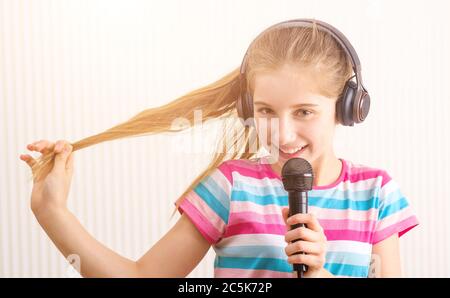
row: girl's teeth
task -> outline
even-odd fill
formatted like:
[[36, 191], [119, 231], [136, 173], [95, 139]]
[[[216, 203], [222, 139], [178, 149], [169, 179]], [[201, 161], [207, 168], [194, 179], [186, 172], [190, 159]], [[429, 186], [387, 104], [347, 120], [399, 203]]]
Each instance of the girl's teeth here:
[[283, 152], [288, 154], [292, 154], [302, 149], [304, 147], [300, 147], [293, 150], [287, 151], [282, 150]]

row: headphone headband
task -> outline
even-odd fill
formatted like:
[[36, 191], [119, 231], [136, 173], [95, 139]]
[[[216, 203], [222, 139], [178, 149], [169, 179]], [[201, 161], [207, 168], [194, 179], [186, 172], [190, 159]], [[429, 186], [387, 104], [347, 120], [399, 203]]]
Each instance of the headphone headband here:
[[255, 41], [257, 40], [267, 32], [272, 30], [281, 28], [306, 27], [312, 27], [315, 23], [323, 30], [330, 34], [335, 39], [350, 58], [352, 65], [353, 70], [356, 76], [357, 83], [362, 85], [361, 74], [361, 64], [358, 56], [355, 50], [345, 35], [336, 28], [329, 24], [325, 22], [313, 19], [291, 19], [293, 20], [284, 21], [273, 25], [268, 28], [259, 34], [252, 42], [248, 48], [241, 63], [240, 74], [244, 75], [246, 70], [247, 60], [248, 53]]

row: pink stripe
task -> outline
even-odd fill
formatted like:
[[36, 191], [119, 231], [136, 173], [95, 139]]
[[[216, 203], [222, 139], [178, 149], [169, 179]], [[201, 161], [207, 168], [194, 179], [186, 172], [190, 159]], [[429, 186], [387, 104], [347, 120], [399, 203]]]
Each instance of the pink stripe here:
[[215, 229], [209, 222], [189, 201], [185, 199], [180, 205], [180, 213], [183, 214], [183, 211], [187, 215], [200, 232], [211, 245], [216, 243], [220, 237], [220, 232]]
[[330, 230], [342, 230], [349, 229], [347, 230], [366, 231], [373, 231], [376, 225], [376, 221], [370, 221], [372, 220], [364, 221], [350, 220], [346, 219], [340, 220], [324, 219], [320, 219], [319, 217], [319, 222], [323, 229]]
[[355, 183], [359, 181], [364, 180], [375, 178], [382, 176], [382, 187], [392, 179], [389, 176], [385, 171], [375, 169], [371, 169], [363, 172], [351, 173], [345, 177], [344, 181], [350, 181], [351, 183]]
[[261, 179], [265, 177], [272, 178], [277, 178], [274, 173], [268, 171], [261, 167], [260, 169], [252, 168], [244, 168], [239, 166], [233, 166], [234, 170], [240, 174], [240, 175], [257, 179]]
[[[263, 215], [258, 213], [252, 212], [235, 212], [230, 215], [229, 224], [232, 225], [242, 223], [246, 223], [250, 222], [255, 223], [268, 224], [285, 225], [285, 223], [281, 215], [282, 214], [267, 214]], [[318, 218], [319, 222], [322, 228], [330, 230], [342, 230], [346, 229], [362, 231], [373, 231], [376, 225], [376, 221], [363, 221], [343, 219], [322, 219]]]
[[[348, 165], [348, 162], [341, 158], [343, 165], [339, 178], [333, 183], [329, 185], [321, 186], [316, 186], [312, 188], [319, 190], [334, 187], [341, 182], [351, 181], [351, 183], [355, 183], [362, 180], [366, 180], [376, 178], [382, 176], [382, 187], [392, 179], [385, 171], [373, 168], [363, 166], [361, 167], [352, 167]], [[274, 172], [270, 165], [271, 164], [264, 164], [266, 171], [262, 171], [268, 178], [282, 179], [278, 174]], [[246, 175], [250, 176], [249, 173]]]
[[[382, 187], [392, 179], [387, 173], [388, 172], [382, 170], [364, 166], [356, 167], [358, 166], [351, 166], [347, 164], [348, 162], [343, 159], [341, 159], [343, 163], [343, 167], [339, 179], [332, 185], [321, 187], [315, 187], [318, 189], [332, 187], [343, 181], [350, 181], [351, 183], [355, 183], [359, 181], [376, 178], [382, 176]], [[274, 172], [269, 163], [257, 164], [259, 163], [252, 163], [248, 161], [238, 160], [232, 160], [227, 162], [231, 164], [234, 169], [242, 175], [259, 179], [262, 177], [267, 177], [273, 179], [282, 179], [276, 172]]]
[[375, 244], [383, 240], [396, 233], [399, 233], [399, 237], [401, 236], [411, 229], [419, 224], [418, 220], [415, 216], [411, 216], [406, 219], [396, 224], [390, 226], [380, 231], [374, 233], [372, 244]]
[[224, 175], [231, 185], [232, 185], [233, 182], [232, 173], [231, 169], [226, 165], [229, 163], [225, 162], [220, 165], [219, 164], [218, 170]]
[[295, 273], [286, 272], [282, 272], [267, 270], [253, 270], [241, 269], [219, 268], [214, 268], [214, 277], [217, 278], [226, 278], [224, 277], [231, 278], [293, 278]]
[[240, 159], [236, 160], [228, 160], [227, 163], [233, 170], [236, 167], [250, 169], [255, 169], [255, 166], [258, 166], [258, 164], [254, 162], [249, 162], [251, 161], [243, 159]]
[[281, 213], [273, 214], [261, 214], [253, 212], [232, 212], [230, 215], [229, 220], [229, 224], [236, 224], [246, 222], [254, 222], [275, 224], [279, 225], [283, 225], [285, 224], [283, 219]]
[[364, 231], [348, 230], [325, 230], [324, 232], [327, 239], [328, 240], [349, 240], [363, 242], [370, 243], [370, 241], [372, 237], [372, 233], [369, 231]]
[[225, 232], [224, 237], [229, 237], [234, 235], [245, 234], [268, 234], [285, 235], [287, 230], [286, 225], [270, 224], [263, 224], [251, 222], [243, 223], [228, 226]]

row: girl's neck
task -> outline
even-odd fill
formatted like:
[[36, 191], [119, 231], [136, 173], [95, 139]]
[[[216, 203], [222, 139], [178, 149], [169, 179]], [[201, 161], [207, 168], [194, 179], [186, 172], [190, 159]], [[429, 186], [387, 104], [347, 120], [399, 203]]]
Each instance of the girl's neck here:
[[341, 161], [334, 155], [324, 160], [318, 160], [313, 168], [314, 174], [314, 178], [313, 185], [317, 187], [331, 185], [339, 179], [342, 169], [343, 165]]

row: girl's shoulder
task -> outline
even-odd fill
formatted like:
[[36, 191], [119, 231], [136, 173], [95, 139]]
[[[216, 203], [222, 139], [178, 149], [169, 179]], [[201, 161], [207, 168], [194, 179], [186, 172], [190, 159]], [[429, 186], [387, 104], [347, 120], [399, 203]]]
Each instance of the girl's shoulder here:
[[248, 179], [257, 180], [267, 179], [271, 180], [280, 178], [273, 171], [270, 165], [267, 161], [265, 157], [256, 157], [249, 159], [234, 159], [225, 161], [220, 164], [219, 169], [224, 173], [226, 173], [230, 176], [235, 177], [239, 177], [243, 179], [250, 178]]
[[356, 183], [357, 182], [365, 182], [372, 181], [382, 187], [392, 180], [391, 176], [386, 169], [379, 167], [347, 160], [341, 159], [345, 163], [346, 169], [346, 180]]
[[221, 163], [220, 167], [228, 167], [229, 169], [233, 169], [238, 171], [241, 170], [245, 170], [258, 171], [266, 169], [268, 164], [265, 162], [265, 158], [263, 157], [254, 157], [256, 158], [246, 159], [233, 159], [225, 161]]

